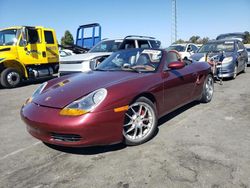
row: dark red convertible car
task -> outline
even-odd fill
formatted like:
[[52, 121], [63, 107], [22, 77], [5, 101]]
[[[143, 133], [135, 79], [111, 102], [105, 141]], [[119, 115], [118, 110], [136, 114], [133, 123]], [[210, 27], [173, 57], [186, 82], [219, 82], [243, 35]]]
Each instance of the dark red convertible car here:
[[96, 70], [84, 73], [80, 73], [64, 76], [44, 83], [36, 90], [31, 98], [26, 101], [21, 110], [21, 116], [23, 120], [27, 125], [27, 129], [30, 134], [46, 143], [65, 146], [74, 147], [97, 145], [105, 145], [123, 142], [129, 145], [137, 145], [145, 142], [152, 138], [157, 128], [157, 122], [159, 118], [176, 109], [186, 104], [196, 100], [203, 102], [210, 102], [213, 96], [214, 84], [212, 75], [210, 65], [204, 62], [200, 62], [182, 61], [178, 52], [152, 49], [134, 49], [115, 52], [109, 57], [96, 67]]

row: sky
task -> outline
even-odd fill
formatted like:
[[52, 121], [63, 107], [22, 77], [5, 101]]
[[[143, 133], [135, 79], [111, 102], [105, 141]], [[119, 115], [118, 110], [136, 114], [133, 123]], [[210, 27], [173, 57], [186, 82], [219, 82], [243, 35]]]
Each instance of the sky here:
[[[68, 1], [64, 0], [44, 0], [40, 1], [30, 0], [0, 0], [0, 29], [17, 25], [42, 26], [55, 29], [59, 41], [64, 34], [65, 30], [69, 30], [75, 39], [77, 29], [79, 25], [94, 23], [100, 23], [102, 30], [102, 38], [108, 38], [113, 39], [122, 38], [128, 35], [138, 35], [153, 36], [162, 42], [162, 46], [167, 48], [171, 43], [171, 0], [72, 0]], [[187, 40], [193, 35], [197, 35], [201, 37], [209, 37], [211, 40], [221, 33], [250, 31], [250, 0], [177, 0], [177, 38]]]

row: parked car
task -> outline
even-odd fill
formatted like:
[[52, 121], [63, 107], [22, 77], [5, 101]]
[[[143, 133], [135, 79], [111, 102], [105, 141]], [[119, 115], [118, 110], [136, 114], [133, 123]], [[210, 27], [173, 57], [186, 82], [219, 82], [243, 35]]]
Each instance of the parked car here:
[[248, 65], [250, 65], [250, 48], [246, 48], [248, 55]]
[[236, 39], [231, 39], [229, 40], [219, 40], [211, 41], [206, 44], [205, 44], [199, 49], [197, 53], [193, 54], [190, 58], [197, 61], [203, 61], [205, 60], [205, 56], [208, 56], [208, 59], [213, 60], [217, 62], [216, 69], [216, 76], [220, 77], [221, 78], [230, 77], [234, 79], [235, 79], [238, 73], [241, 72], [246, 72], [248, 59], [247, 52], [242, 42]]
[[200, 48], [196, 45], [192, 43], [184, 43], [182, 44], [173, 44], [166, 49], [169, 50], [175, 50], [179, 52], [180, 55], [181, 53], [181, 57], [184, 59], [187, 59], [199, 49]]
[[36, 90], [32, 96], [21, 109], [21, 117], [26, 124], [28, 132], [35, 137], [46, 143], [71, 147], [97, 145], [103, 145], [117, 143], [124, 141], [128, 145], [136, 145], [144, 143], [154, 136], [157, 128], [157, 122], [159, 118], [181, 106], [196, 100], [207, 103], [211, 101], [213, 94], [213, 80], [210, 67], [207, 62], [202, 63], [198, 62], [186, 63], [182, 61], [177, 51], [168, 51], [157, 49], [129, 49], [116, 52], [106, 59], [93, 71], [82, 73], [68, 75], [54, 79], [44, 83]]
[[248, 65], [250, 65], [250, 44], [244, 44], [245, 47], [247, 51], [248, 55]]
[[100, 42], [95, 46], [87, 53], [82, 54], [78, 54], [66, 57], [60, 59], [59, 74], [60, 76], [73, 73], [80, 72], [84, 72], [89, 71], [94, 68], [101, 62], [115, 51], [123, 49], [134, 48], [159, 48], [161, 44], [160, 41], [159, 41], [152, 37], [138, 36], [131, 35], [124, 38], [125, 39], [109, 40], [107, 39]]

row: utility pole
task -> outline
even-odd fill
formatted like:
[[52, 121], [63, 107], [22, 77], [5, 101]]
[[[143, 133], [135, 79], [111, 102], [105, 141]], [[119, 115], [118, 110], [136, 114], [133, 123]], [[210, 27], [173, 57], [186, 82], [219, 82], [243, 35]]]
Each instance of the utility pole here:
[[177, 41], [177, 11], [176, 0], [172, 0], [172, 13], [171, 28], [171, 43], [173, 43]]

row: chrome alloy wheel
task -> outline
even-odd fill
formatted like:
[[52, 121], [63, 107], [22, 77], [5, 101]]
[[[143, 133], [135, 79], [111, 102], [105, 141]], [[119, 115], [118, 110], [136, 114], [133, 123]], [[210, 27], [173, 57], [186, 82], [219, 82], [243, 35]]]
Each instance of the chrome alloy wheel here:
[[9, 85], [13, 86], [17, 85], [20, 81], [20, 75], [16, 72], [12, 71], [14, 72], [9, 72], [7, 75], [7, 81], [9, 84]]
[[142, 141], [152, 132], [156, 119], [154, 111], [152, 107], [148, 104], [144, 102], [134, 102], [129, 108], [125, 115], [125, 122], [123, 128], [123, 134], [125, 138], [126, 139], [131, 141], [132, 142], [138, 142]]
[[209, 101], [211, 100], [213, 95], [214, 89], [214, 82], [212, 76], [209, 76], [208, 78], [205, 86], [206, 100]]

